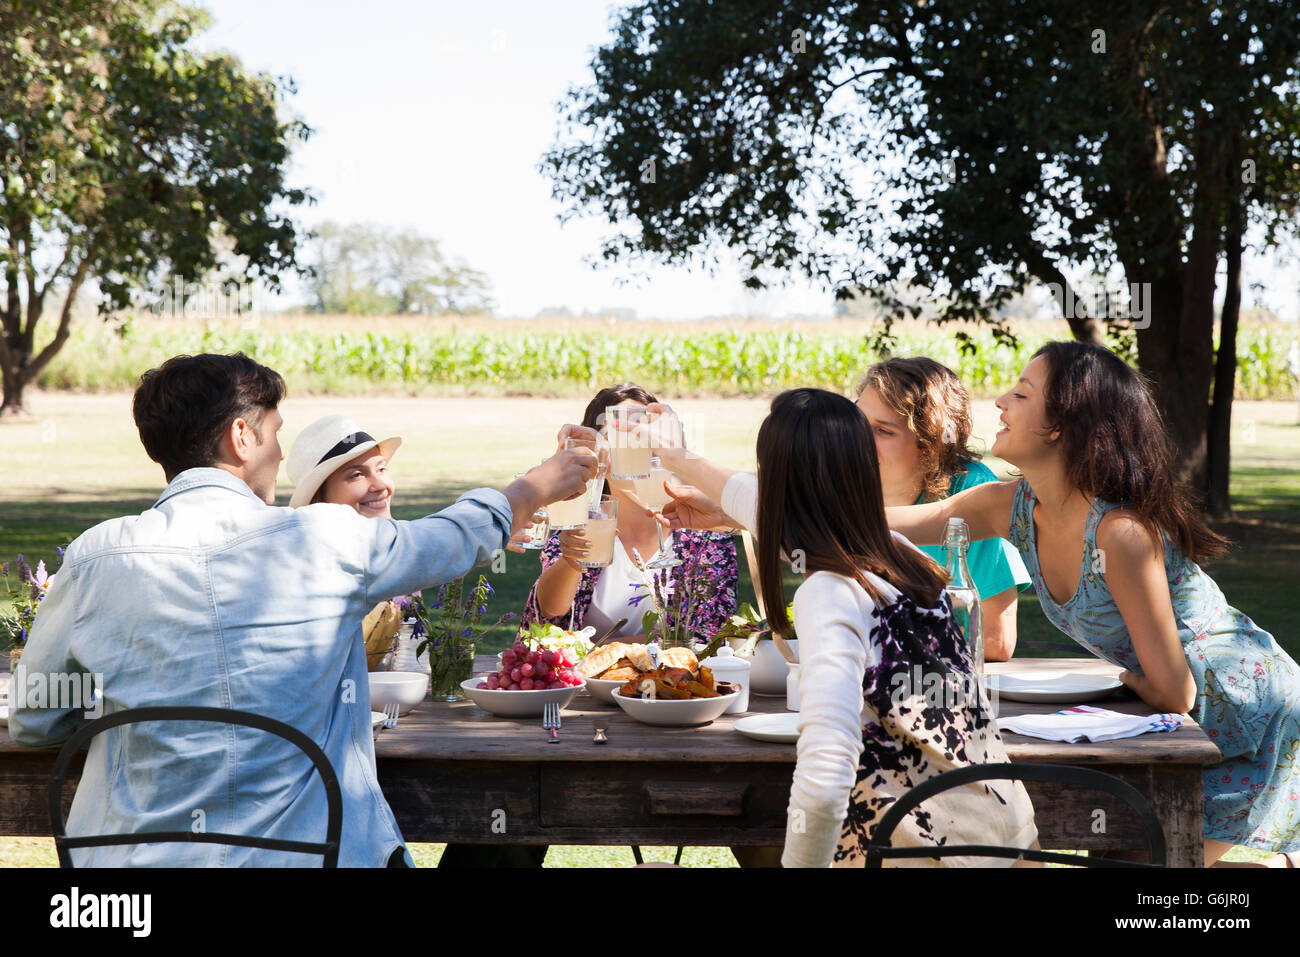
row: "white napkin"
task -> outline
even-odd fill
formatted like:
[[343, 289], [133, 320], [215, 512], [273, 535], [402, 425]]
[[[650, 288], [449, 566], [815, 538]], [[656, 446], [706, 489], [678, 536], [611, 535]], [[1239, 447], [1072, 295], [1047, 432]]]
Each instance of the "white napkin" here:
[[1000, 730], [1039, 738], [1073, 743], [1084, 740], [1098, 742], [1127, 737], [1132, 737], [1151, 732], [1178, 730], [1184, 721], [1180, 715], [1169, 713], [1140, 716], [1130, 715], [1086, 705], [1080, 705], [1046, 715], [1025, 715], [999, 719], [998, 724]]

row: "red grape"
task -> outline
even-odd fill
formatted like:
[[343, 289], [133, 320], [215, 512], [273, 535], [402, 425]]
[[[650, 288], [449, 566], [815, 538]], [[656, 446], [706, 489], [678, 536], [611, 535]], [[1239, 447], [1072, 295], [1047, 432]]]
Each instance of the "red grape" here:
[[527, 677], [532, 677], [536, 671], [535, 666], [531, 663], [524, 663], [520, 669], [523, 675]]
[[525, 677], [520, 683], [520, 689], [525, 691], [534, 690], [534, 683], [532, 679]]
[[510, 675], [512, 681], [517, 683], [521, 681], [524, 676], [521, 667], [516, 667], [511, 670]]

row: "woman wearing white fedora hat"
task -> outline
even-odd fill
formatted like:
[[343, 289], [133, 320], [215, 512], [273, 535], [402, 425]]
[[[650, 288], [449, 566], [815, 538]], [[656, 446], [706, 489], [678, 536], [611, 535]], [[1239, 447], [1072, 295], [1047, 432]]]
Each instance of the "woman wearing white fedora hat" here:
[[[399, 436], [377, 440], [344, 415], [330, 415], [312, 422], [296, 438], [286, 462], [286, 471], [294, 486], [289, 506], [296, 508], [320, 502], [350, 506], [366, 518], [391, 518], [391, 499], [395, 487], [387, 471], [389, 460], [403, 442]], [[362, 623], [369, 668], [381, 667], [391, 638], [400, 622], [400, 612], [392, 602], [384, 601], [375, 606]]]
[[354, 420], [342, 415], [332, 415], [317, 420], [306, 427], [295, 440], [286, 462], [286, 469], [294, 489], [289, 505], [294, 508], [317, 502], [348, 505], [365, 517], [391, 518], [390, 507], [394, 486], [387, 474], [387, 465], [403, 441], [400, 435], [378, 440], [360, 428]]

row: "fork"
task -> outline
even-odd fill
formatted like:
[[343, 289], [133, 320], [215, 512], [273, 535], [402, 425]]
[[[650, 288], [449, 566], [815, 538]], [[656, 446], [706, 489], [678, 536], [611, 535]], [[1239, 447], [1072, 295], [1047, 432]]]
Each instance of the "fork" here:
[[384, 711], [385, 719], [382, 726], [386, 729], [390, 729], [395, 728], [398, 722], [399, 710], [399, 705], [395, 703], [391, 703], [384, 706]]
[[558, 743], [558, 730], [561, 726], [560, 708], [558, 703], [553, 702], [544, 705], [542, 728], [550, 731], [550, 738], [548, 743]]

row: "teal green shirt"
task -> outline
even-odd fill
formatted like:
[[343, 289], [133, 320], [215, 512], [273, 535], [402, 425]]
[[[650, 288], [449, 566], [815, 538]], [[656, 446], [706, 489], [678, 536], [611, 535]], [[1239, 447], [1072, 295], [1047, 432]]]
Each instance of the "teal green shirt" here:
[[[1031, 579], [1018, 551], [1003, 537], [972, 542], [967, 554], [967, 564], [981, 599], [990, 598], [1014, 586], [1021, 590], [1027, 587]], [[978, 461], [969, 463], [966, 472], [953, 476], [948, 491], [949, 497], [968, 488], [988, 482], [999, 481], [987, 466]], [[918, 546], [942, 566], [946, 565], [946, 555], [943, 547], [929, 546]], [[919, 497], [916, 504], [923, 504]]]

